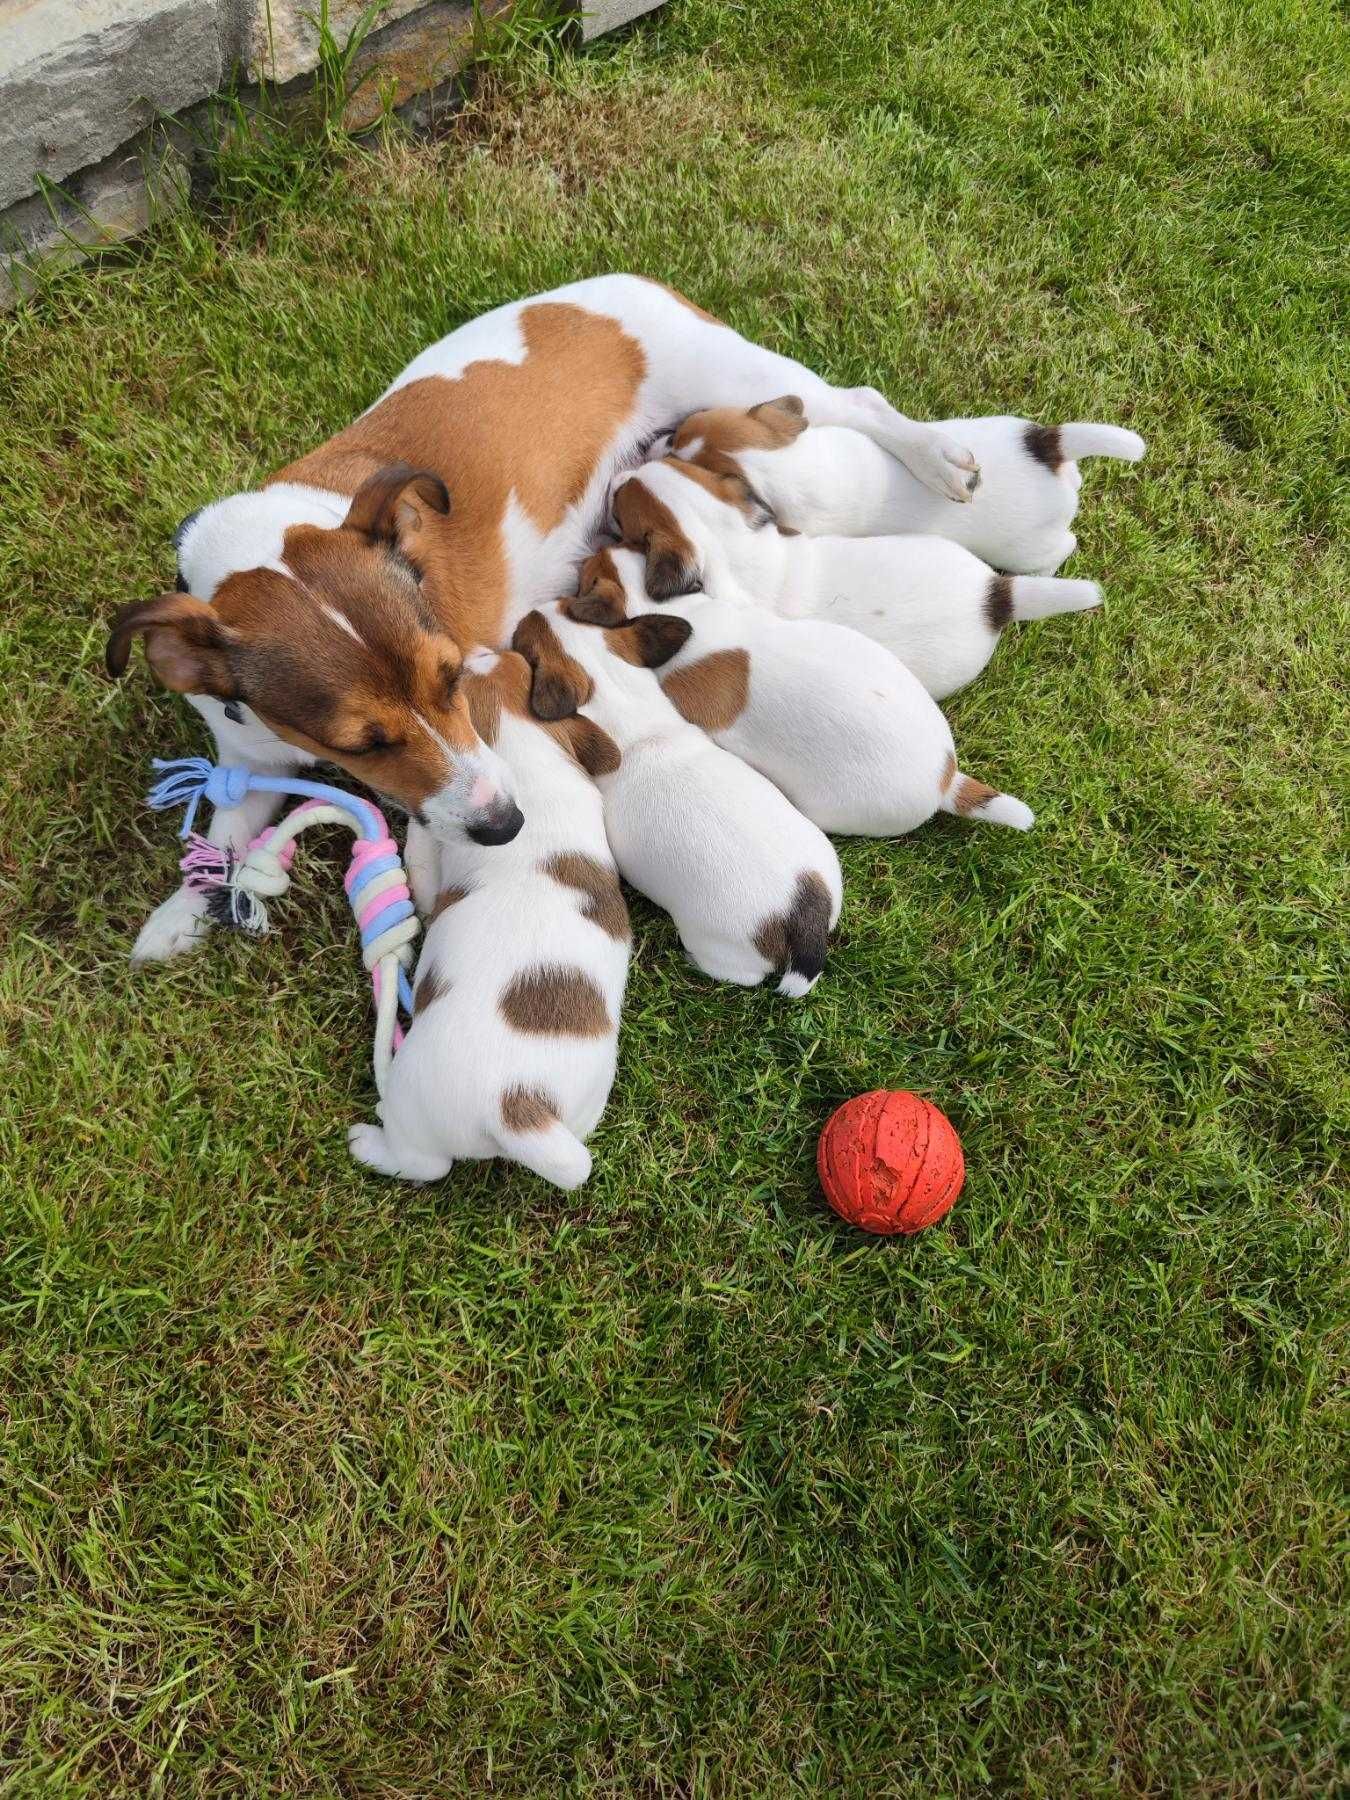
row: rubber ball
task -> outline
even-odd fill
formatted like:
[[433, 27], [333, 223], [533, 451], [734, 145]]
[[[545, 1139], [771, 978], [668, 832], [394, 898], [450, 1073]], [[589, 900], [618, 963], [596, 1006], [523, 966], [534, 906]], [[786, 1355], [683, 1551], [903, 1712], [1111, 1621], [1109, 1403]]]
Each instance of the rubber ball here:
[[849, 1099], [832, 1114], [820, 1136], [817, 1157], [819, 1177], [827, 1200], [839, 1217], [869, 1233], [886, 1235], [918, 1233], [947, 1214], [962, 1189], [965, 1172], [961, 1142], [947, 1117], [928, 1100], [907, 1091], [878, 1090]]

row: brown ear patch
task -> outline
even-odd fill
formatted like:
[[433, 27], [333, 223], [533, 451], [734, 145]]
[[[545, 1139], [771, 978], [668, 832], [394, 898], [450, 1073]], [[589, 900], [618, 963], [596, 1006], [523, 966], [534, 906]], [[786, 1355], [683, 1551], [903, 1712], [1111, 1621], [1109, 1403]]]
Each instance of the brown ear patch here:
[[532, 968], [514, 977], [502, 993], [498, 1004], [503, 1017], [514, 1029], [530, 1035], [595, 1036], [605, 1034], [612, 1028], [603, 994], [591, 976], [579, 967], [548, 965]]
[[462, 678], [462, 687], [473, 727], [481, 741], [490, 746], [495, 745], [500, 724], [501, 704], [501, 691], [491, 676], [479, 676], [471, 673]]
[[501, 1114], [503, 1125], [511, 1132], [522, 1133], [546, 1130], [560, 1119], [560, 1113], [556, 1100], [539, 1090], [516, 1086], [504, 1091], [501, 1100]]
[[653, 599], [666, 600], [699, 588], [700, 572], [694, 545], [679, 526], [672, 511], [639, 479], [631, 478], [619, 487], [613, 498], [614, 519], [625, 542], [644, 552], [647, 559], [645, 576], [647, 593]]
[[744, 648], [730, 648], [714, 652], [667, 675], [662, 680], [663, 690], [685, 719], [707, 731], [723, 730], [730, 726], [746, 708], [749, 696], [750, 657]]
[[449, 993], [451, 984], [432, 963], [419, 977], [414, 992], [414, 1016], [419, 1015]]
[[522, 618], [513, 636], [511, 647], [521, 655], [534, 671], [529, 703], [534, 716], [544, 721], [556, 721], [571, 717], [591, 696], [594, 686], [583, 667], [566, 652], [548, 620], [537, 610]]
[[618, 746], [610, 736], [591, 719], [579, 714], [572, 718], [561, 722], [558, 729], [565, 739], [568, 748], [584, 771], [593, 778], [615, 772], [621, 765], [622, 757]]
[[682, 649], [692, 635], [693, 628], [689, 621], [677, 615], [663, 614], [644, 614], [622, 626], [608, 629], [604, 633], [606, 645], [619, 658], [635, 666], [654, 668], [664, 665]]
[[687, 449], [698, 439], [699, 447], [696, 458], [706, 451], [731, 456], [748, 449], [771, 450], [785, 447], [795, 441], [807, 427], [803, 404], [798, 396], [787, 395], [746, 409], [726, 407], [708, 409], [689, 416], [676, 429], [672, 447], [677, 450]]
[[381, 541], [396, 542], [400, 527], [415, 529], [420, 521], [416, 508], [411, 503], [414, 498], [429, 510], [446, 517], [450, 512], [450, 496], [444, 483], [435, 473], [400, 462], [383, 467], [363, 482], [354, 495], [344, 522], [345, 527]]
[[236, 697], [236, 683], [227, 657], [237, 638], [207, 603], [187, 593], [173, 592], [122, 607], [113, 619], [104, 658], [109, 675], [120, 677], [126, 670], [134, 637], [144, 635], [147, 661], [164, 685], [177, 692], [210, 694], [229, 699]]
[[731, 456], [719, 450], [706, 448], [689, 460], [676, 458], [669, 459], [670, 465], [685, 477], [701, 486], [722, 503], [740, 511], [753, 529], [777, 522], [772, 510], [746, 479]]
[[616, 870], [592, 857], [577, 852], [562, 852], [549, 857], [540, 865], [544, 872], [559, 883], [575, 890], [582, 896], [581, 909], [583, 915], [611, 937], [620, 941], [626, 940], [630, 933], [629, 917], [622, 895]]
[[576, 622], [589, 625], [610, 627], [620, 625], [627, 621], [626, 605], [622, 597], [616, 599], [600, 592], [568, 597], [561, 608], [567, 616]]

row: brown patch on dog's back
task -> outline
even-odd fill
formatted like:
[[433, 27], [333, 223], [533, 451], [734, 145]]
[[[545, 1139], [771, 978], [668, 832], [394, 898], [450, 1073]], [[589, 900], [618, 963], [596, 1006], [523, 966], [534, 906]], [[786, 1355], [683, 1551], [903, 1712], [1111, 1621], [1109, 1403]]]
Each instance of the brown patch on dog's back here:
[[1024, 443], [1028, 454], [1053, 474], [1058, 472], [1065, 460], [1062, 449], [1060, 428], [1056, 426], [1044, 426], [1029, 422], [1025, 430]]
[[414, 1017], [419, 1015], [448, 994], [451, 990], [451, 984], [433, 964], [419, 977], [414, 994]]
[[984, 614], [990, 629], [999, 634], [1012, 619], [1014, 606], [1012, 578], [1005, 575], [996, 575], [991, 578], [984, 605]]
[[731, 648], [714, 652], [665, 676], [662, 681], [663, 690], [685, 719], [707, 731], [725, 730], [741, 715], [749, 701], [750, 657], [744, 648]]
[[615, 940], [626, 940], [630, 932], [629, 918], [615, 869], [586, 854], [574, 852], [560, 852], [546, 859], [541, 866], [544, 872], [559, 883], [575, 890], [584, 897], [580, 909], [585, 917]]
[[558, 1104], [550, 1096], [540, 1091], [517, 1086], [504, 1091], [501, 1100], [501, 1115], [504, 1126], [510, 1131], [517, 1133], [543, 1131], [560, 1119]]
[[755, 947], [776, 972], [781, 974], [791, 970], [813, 981], [823, 968], [827, 948], [832, 906], [829, 890], [822, 876], [817, 871], [804, 871], [799, 874], [793, 899], [787, 910], [764, 921], [753, 936]]
[[524, 1034], [586, 1037], [603, 1035], [612, 1028], [603, 993], [589, 974], [582, 968], [552, 965], [535, 967], [514, 977], [500, 996], [499, 1009], [508, 1023]]
[[526, 354], [518, 364], [490, 356], [471, 363], [457, 376], [425, 376], [401, 385], [328, 442], [271, 477], [349, 494], [386, 464], [407, 463], [438, 476], [450, 490], [450, 514], [425, 516], [414, 541], [428, 596], [443, 627], [463, 646], [501, 643], [509, 576], [501, 527], [511, 495], [541, 534], [553, 530], [584, 493], [603, 456], [629, 418], [648, 365], [642, 347], [618, 322], [571, 303], [538, 301], [518, 314]]

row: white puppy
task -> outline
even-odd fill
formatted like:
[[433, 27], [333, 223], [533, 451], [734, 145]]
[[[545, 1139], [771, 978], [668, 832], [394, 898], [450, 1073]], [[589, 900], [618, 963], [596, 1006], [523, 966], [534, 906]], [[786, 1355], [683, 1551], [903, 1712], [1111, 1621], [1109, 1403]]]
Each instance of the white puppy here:
[[671, 453], [716, 472], [739, 471], [783, 525], [814, 535], [936, 534], [961, 545], [998, 569], [1012, 573], [1053, 574], [1078, 545], [1071, 527], [1081, 490], [1080, 458], [1093, 455], [1134, 462], [1143, 456], [1146, 442], [1135, 432], [1108, 424], [1077, 422], [1047, 428], [1013, 416], [944, 421], [942, 426], [971, 447], [980, 464], [980, 481], [968, 505], [953, 509], [916, 480], [901, 463], [861, 433], [842, 426], [808, 426], [800, 398], [790, 395], [748, 409], [718, 408], [690, 415], [673, 434]]
[[[415, 1018], [394, 1060], [381, 1109], [382, 1126], [358, 1124], [348, 1132], [353, 1156], [382, 1173], [422, 1182], [444, 1176], [455, 1160], [505, 1156], [562, 1188], [575, 1188], [590, 1174], [591, 1158], [583, 1142], [601, 1117], [614, 1077], [619, 1017], [629, 961], [629, 924], [604, 826], [602, 801], [590, 774], [618, 763], [615, 747], [586, 719], [544, 726], [529, 716], [530, 669], [518, 656], [477, 655], [461, 678], [476, 728], [511, 766], [526, 822], [510, 844], [481, 847], [464, 835], [440, 845], [440, 887], [417, 969]], [[424, 901], [428, 835], [415, 830], [408, 857]]]
[[598, 774], [610, 846], [625, 880], [669, 912], [691, 961], [712, 977], [749, 986], [776, 974], [779, 992], [800, 997], [818, 980], [841, 905], [842, 883], [837, 856], [826, 838], [765, 777], [719, 748], [676, 710], [649, 671], [682, 647], [691, 632], [687, 621], [667, 614], [643, 617], [608, 631], [571, 620], [556, 602], [525, 617], [513, 641], [535, 668], [533, 707], [540, 716], [562, 718], [583, 704], [618, 747], [621, 761]]
[[1102, 592], [1095, 582], [1044, 577], [996, 575], [973, 554], [948, 539], [931, 536], [807, 536], [784, 531], [744, 477], [669, 457], [644, 466], [615, 485], [612, 502], [613, 517], [622, 540], [646, 553], [646, 590], [653, 599], [669, 599], [701, 587], [718, 598], [763, 606], [787, 618], [818, 618], [851, 627], [890, 649], [938, 700], [967, 684], [985, 668], [1007, 623], [1098, 606]]
[[[940, 810], [970, 819], [1028, 829], [1034, 816], [1022, 802], [960, 772], [948, 722], [914, 675], [889, 652], [853, 631], [822, 620], [785, 620], [763, 610], [701, 595], [684, 596], [677, 607], [693, 628], [692, 637], [658, 672], [663, 691], [684, 717], [774, 782], [798, 809], [825, 831], [850, 835], [895, 836], [914, 830]], [[644, 557], [631, 549], [600, 550], [582, 569], [579, 598], [564, 608], [574, 618], [609, 626], [662, 609], [644, 594]]]

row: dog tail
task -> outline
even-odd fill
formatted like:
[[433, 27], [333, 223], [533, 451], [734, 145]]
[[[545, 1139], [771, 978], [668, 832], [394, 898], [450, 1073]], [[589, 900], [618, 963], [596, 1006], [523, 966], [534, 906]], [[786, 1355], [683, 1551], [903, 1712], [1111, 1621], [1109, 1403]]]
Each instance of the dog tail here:
[[529, 1169], [543, 1179], [562, 1189], [571, 1190], [583, 1184], [592, 1172], [592, 1158], [585, 1145], [558, 1118], [554, 1117], [540, 1128], [513, 1129], [505, 1125], [493, 1133], [503, 1155]]
[[802, 997], [816, 984], [826, 959], [834, 907], [825, 879], [817, 871], [804, 871], [799, 875], [793, 900], [785, 912], [768, 920], [757, 935], [757, 945], [780, 975], [777, 992], [792, 997]]
[[1100, 456], [1132, 462], [1140, 460], [1145, 455], [1146, 443], [1140, 435], [1129, 429], [1104, 423], [1088, 422], [1071, 422], [1059, 426], [1059, 445], [1062, 455], [1069, 460], [1076, 461], [1086, 456]]
[[997, 632], [1012, 620], [1026, 621], [1093, 608], [1101, 605], [1103, 594], [1100, 585], [1090, 580], [1034, 576], [994, 576], [991, 581], [986, 603], [986, 618], [991, 628]]
[[977, 822], [1001, 825], [1020, 831], [1030, 830], [1036, 816], [1020, 799], [994, 789], [959, 770], [953, 756], [950, 760], [939, 803], [941, 811]]

